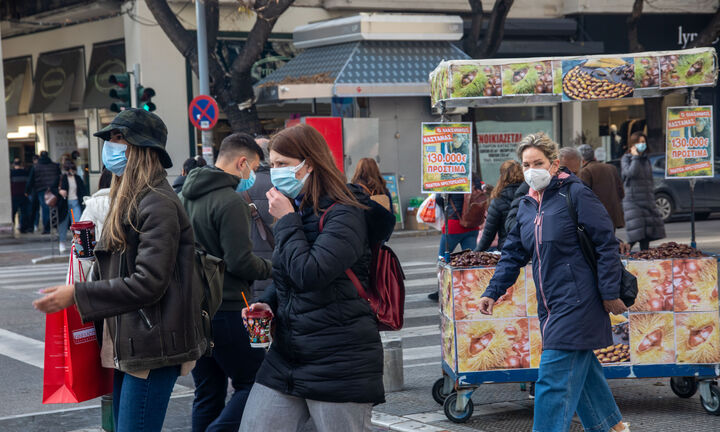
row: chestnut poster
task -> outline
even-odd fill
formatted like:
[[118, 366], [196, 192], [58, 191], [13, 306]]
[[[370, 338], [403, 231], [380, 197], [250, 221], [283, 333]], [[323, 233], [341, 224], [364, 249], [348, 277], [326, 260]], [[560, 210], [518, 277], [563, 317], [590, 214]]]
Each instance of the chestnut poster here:
[[[613, 345], [594, 350], [598, 358], [604, 365], [699, 364], [720, 363], [720, 326], [717, 261], [711, 257], [655, 260], [629, 260], [626, 268], [638, 278], [639, 293], [635, 305], [624, 315], [610, 315]], [[455, 268], [442, 265], [440, 271], [443, 353], [443, 361], [459, 373], [538, 367], [542, 350], [542, 341], [537, 313], [537, 298], [530, 265], [521, 272], [516, 283], [497, 301], [493, 316], [479, 314], [478, 303], [494, 272], [494, 267]]]

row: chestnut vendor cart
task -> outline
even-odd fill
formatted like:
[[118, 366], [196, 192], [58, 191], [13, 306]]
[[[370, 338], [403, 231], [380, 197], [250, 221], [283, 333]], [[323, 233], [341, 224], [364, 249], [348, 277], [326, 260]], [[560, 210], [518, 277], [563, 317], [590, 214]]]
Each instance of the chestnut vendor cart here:
[[[720, 415], [720, 390], [716, 382], [720, 374], [720, 302], [718, 298], [718, 257], [628, 260], [625, 267], [638, 277], [639, 294], [635, 304], [624, 316], [611, 316], [614, 345], [596, 351], [608, 379], [669, 377], [672, 391], [681, 398], [689, 398], [699, 390], [702, 407], [710, 414]], [[701, 48], [691, 50], [564, 58], [512, 59], [444, 61], [430, 74], [432, 105], [444, 117], [455, 108], [510, 104], [524, 104], [658, 96], [716, 84], [718, 64], [714, 48]], [[473, 413], [472, 393], [482, 384], [536, 382], [542, 345], [537, 314], [537, 302], [531, 267], [526, 267], [513, 287], [496, 303], [491, 317], [479, 314], [477, 303], [494, 272], [494, 267], [456, 267], [441, 262], [439, 269], [443, 377], [433, 384], [432, 397], [441, 404], [448, 419], [458, 423], [466, 422]], [[708, 150], [712, 162], [712, 143]]]

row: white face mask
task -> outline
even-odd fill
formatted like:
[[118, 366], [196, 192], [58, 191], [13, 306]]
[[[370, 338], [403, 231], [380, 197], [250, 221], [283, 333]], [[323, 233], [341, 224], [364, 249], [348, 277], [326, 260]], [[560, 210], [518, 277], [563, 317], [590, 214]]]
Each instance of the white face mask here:
[[542, 191], [549, 185], [551, 180], [551, 176], [548, 170], [544, 169], [528, 168], [524, 173], [524, 177], [525, 181], [533, 190], [538, 191]]

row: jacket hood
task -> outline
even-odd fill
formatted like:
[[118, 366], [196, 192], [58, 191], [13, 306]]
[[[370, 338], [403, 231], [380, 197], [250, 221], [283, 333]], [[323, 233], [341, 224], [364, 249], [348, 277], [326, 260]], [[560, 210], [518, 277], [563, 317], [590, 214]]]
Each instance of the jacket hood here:
[[235, 190], [241, 179], [220, 169], [215, 167], [206, 166], [193, 169], [186, 178], [182, 190], [182, 194], [186, 199], [193, 200], [201, 197], [209, 193], [219, 189], [228, 188]]
[[105, 196], [109, 196], [110, 192], [110, 188], [102, 188], [104, 189], [100, 189], [93, 194], [92, 195], [93, 198]]
[[375, 201], [371, 200], [362, 187], [354, 184], [348, 184], [349, 189], [360, 203], [368, 207], [365, 213], [366, 224], [368, 231], [368, 238], [371, 245], [381, 242], [389, 238], [393, 231], [395, 224], [395, 216]]

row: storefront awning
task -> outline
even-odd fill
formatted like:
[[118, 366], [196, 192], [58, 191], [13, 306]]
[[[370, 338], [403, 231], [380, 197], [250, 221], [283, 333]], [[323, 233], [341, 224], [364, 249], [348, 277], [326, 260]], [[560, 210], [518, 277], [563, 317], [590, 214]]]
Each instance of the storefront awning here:
[[430, 89], [427, 76], [442, 60], [454, 58], [469, 58], [464, 52], [448, 41], [381, 41], [363, 40], [355, 42], [308, 48], [282, 67], [258, 83], [255, 87], [259, 103], [268, 103], [293, 99], [343, 97], [428, 96]]
[[84, 84], [84, 51], [82, 47], [40, 54], [37, 61], [34, 92], [30, 109], [31, 113], [67, 112], [72, 108], [79, 108], [82, 101], [82, 91]]
[[32, 84], [32, 58], [29, 56], [3, 60], [5, 93], [6, 115], [10, 116], [27, 113], [29, 94]]
[[111, 74], [122, 73], [126, 71], [124, 39], [114, 41], [98, 43], [93, 45], [92, 54], [85, 89], [83, 108], [108, 108], [114, 100], [110, 98], [109, 93], [113, 86], [108, 80]]

